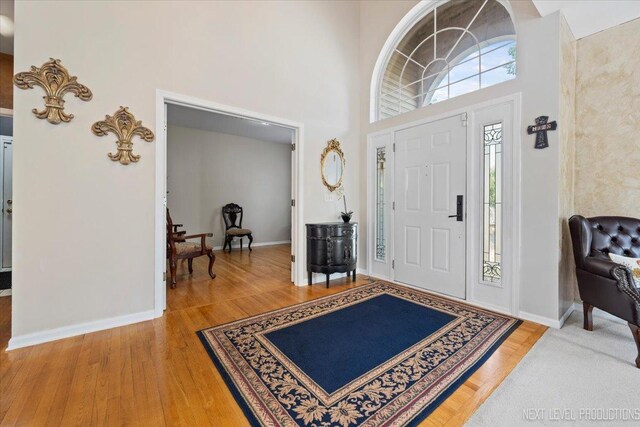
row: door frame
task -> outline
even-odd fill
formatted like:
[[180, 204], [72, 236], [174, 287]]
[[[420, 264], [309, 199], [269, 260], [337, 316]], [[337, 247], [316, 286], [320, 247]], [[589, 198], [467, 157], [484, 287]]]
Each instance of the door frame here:
[[165, 105], [170, 104], [184, 106], [196, 109], [269, 123], [292, 129], [294, 134], [293, 139], [291, 197], [296, 202], [292, 204], [291, 251], [296, 260], [291, 263], [292, 281], [295, 285], [302, 286], [304, 278], [304, 267], [300, 261], [304, 259], [304, 231], [303, 212], [304, 208], [303, 191], [303, 172], [304, 124], [294, 121], [194, 97], [156, 89], [156, 147], [155, 162], [156, 166], [154, 207], [155, 215], [155, 248], [154, 307], [155, 317], [161, 317], [166, 306], [166, 217], [167, 139], [165, 117]]
[[[0, 153], [0, 199], [2, 203], [2, 214], [4, 215], [5, 204], [4, 183], [4, 144], [8, 142], [13, 145], [13, 137], [11, 136], [2, 135], [0, 138], [0, 147], [2, 150]], [[12, 265], [9, 267], [2, 267], [3, 249], [4, 245], [0, 237], [0, 272], [7, 272], [12, 271]], [[4, 218], [0, 222], [0, 236], [4, 236]]]
[[[388, 275], [375, 274], [372, 270], [373, 262], [379, 262], [374, 259], [375, 249], [375, 169], [374, 164], [376, 148], [383, 145], [374, 140], [386, 139], [386, 147], [393, 147], [396, 132], [411, 127], [423, 125], [459, 115], [467, 114], [467, 146], [466, 207], [465, 216], [467, 241], [466, 246], [466, 267], [465, 302], [511, 315], [519, 315], [519, 283], [521, 259], [521, 229], [520, 225], [521, 213], [521, 92], [512, 94], [417, 120], [392, 126], [367, 134], [366, 177], [367, 181], [367, 269], [370, 276], [387, 280], [406, 286], [413, 286], [395, 281], [394, 270], [391, 265], [394, 258], [394, 239], [395, 211], [391, 208], [387, 227], [388, 239], [386, 246], [389, 255], [386, 260]], [[479, 135], [474, 131], [475, 125], [474, 114], [479, 111], [503, 104], [510, 104], [512, 108], [512, 144], [510, 156], [503, 156], [503, 169], [508, 172], [505, 176], [503, 194], [509, 195], [510, 201], [503, 208], [503, 218], [509, 218], [512, 230], [503, 232], [503, 239], [508, 239], [502, 247], [511, 248], [509, 256], [502, 259], [509, 273], [505, 280], [509, 281], [511, 295], [509, 308], [505, 309], [473, 299], [471, 279], [478, 276], [470, 270], [475, 267], [478, 254], [472, 253], [480, 234], [481, 221], [470, 221], [466, 218], [479, 215], [479, 207], [469, 203], [478, 197], [478, 190], [474, 186], [477, 176], [479, 157]], [[395, 155], [391, 149], [392, 159], [390, 173], [395, 174]], [[396, 200], [393, 193], [394, 183], [394, 175], [392, 175], [390, 189], [391, 200]], [[511, 182], [507, 182], [507, 177], [510, 173]], [[387, 134], [391, 138], [382, 138]], [[468, 147], [477, 147], [471, 151]], [[450, 296], [446, 298], [459, 299]]]

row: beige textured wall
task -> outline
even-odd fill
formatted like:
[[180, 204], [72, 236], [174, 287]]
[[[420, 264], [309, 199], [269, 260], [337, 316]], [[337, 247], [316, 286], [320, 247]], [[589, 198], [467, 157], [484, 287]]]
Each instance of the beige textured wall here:
[[574, 190], [575, 154], [575, 109], [576, 87], [576, 40], [563, 16], [560, 20], [560, 89], [561, 89], [558, 132], [559, 136], [560, 156], [559, 207], [560, 233], [559, 296], [559, 315], [562, 316], [573, 304], [575, 289], [575, 279], [573, 254], [568, 222], [575, 209]]
[[[244, 208], [243, 227], [253, 230], [254, 243], [291, 241], [291, 149], [289, 143], [267, 142], [239, 136], [169, 125], [167, 135], [167, 170], [168, 206], [175, 222], [183, 224], [189, 233], [213, 232], [214, 236], [206, 240], [214, 246], [223, 246], [225, 233], [221, 210], [225, 204], [235, 202]], [[234, 239], [233, 247], [239, 247], [239, 239]], [[244, 237], [244, 248], [248, 243], [248, 239]]]
[[[304, 123], [304, 222], [338, 219], [341, 204], [325, 201], [326, 190], [321, 181], [319, 159], [328, 139], [340, 138], [347, 162], [344, 186], [348, 195], [356, 195], [359, 169], [358, 122], [359, 107], [358, 68], [359, 7], [355, 2], [330, 1], [298, 2], [260, 1], [227, 2], [179, 1], [18, 1], [15, 6], [17, 21], [15, 40], [15, 69], [20, 71], [56, 57], [95, 94], [89, 103], [67, 95], [65, 107], [76, 116], [71, 123], [54, 126], [33, 116], [31, 108], [42, 105], [42, 90], [19, 90], [14, 92], [14, 132], [17, 143], [14, 151], [14, 256], [12, 337], [113, 317], [148, 312], [154, 308], [154, 253], [155, 165], [156, 143], [135, 142], [135, 149], [142, 157], [139, 163], [125, 167], [106, 158], [115, 149], [114, 136], [99, 138], [91, 133], [91, 124], [125, 104], [149, 128], [156, 130], [156, 88]], [[360, 215], [357, 197], [350, 197], [351, 209]]]
[[640, 217], [640, 22], [640, 18], [579, 40], [577, 46], [576, 121], [576, 185], [575, 212], [585, 216], [616, 215]]

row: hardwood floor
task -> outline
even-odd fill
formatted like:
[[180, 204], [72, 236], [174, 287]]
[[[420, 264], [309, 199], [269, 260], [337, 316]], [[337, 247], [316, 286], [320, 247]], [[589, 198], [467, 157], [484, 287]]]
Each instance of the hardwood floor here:
[[[290, 250], [288, 245], [269, 247], [256, 247], [252, 253], [234, 250], [231, 254], [216, 252], [216, 280], [210, 280], [206, 272], [206, 259], [194, 260], [194, 276], [188, 277], [186, 264], [179, 264], [177, 289], [167, 289], [167, 311], [164, 317], [155, 320], [17, 350], [6, 352], [10, 326], [10, 297], [0, 298], [0, 425], [57, 426], [121, 425], [160, 426], [164, 425], [205, 426], [244, 426], [249, 424], [195, 334], [197, 330], [338, 292], [371, 281], [360, 275], [355, 285], [345, 278], [333, 281], [329, 290], [322, 283], [309, 287], [295, 287], [290, 282], [289, 262]], [[422, 426], [460, 426], [493, 391], [546, 330], [543, 326], [525, 321], [477, 371], [423, 422]]]

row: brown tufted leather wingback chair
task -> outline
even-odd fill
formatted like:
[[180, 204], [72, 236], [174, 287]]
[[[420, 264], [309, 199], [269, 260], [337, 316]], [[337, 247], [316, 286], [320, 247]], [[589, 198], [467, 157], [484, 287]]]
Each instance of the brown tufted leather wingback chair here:
[[635, 365], [640, 369], [640, 290], [635, 287], [631, 271], [627, 268], [612, 261], [608, 255], [612, 253], [628, 257], [640, 258], [640, 219], [624, 217], [599, 217], [587, 218], [577, 215], [570, 218], [569, 223], [573, 244], [577, 279], [584, 310], [584, 329], [592, 331], [592, 310], [594, 306], [627, 321], [635, 340], [639, 352]]

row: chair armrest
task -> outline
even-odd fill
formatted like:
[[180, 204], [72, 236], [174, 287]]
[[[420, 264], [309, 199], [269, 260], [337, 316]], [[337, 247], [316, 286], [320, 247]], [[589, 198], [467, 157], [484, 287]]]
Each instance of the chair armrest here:
[[617, 281], [617, 278], [614, 274], [614, 269], [622, 266], [616, 263], [609, 259], [592, 257], [593, 256], [591, 256], [584, 258], [584, 266], [586, 270], [594, 274], [606, 277]]
[[184, 224], [173, 224], [174, 232], [177, 232], [177, 229], [184, 226], [182, 225]]
[[637, 311], [640, 311], [640, 289], [636, 288], [634, 279], [631, 270], [625, 266], [620, 264], [616, 264], [616, 266], [612, 270], [612, 274], [617, 282], [618, 289], [632, 299], [635, 304]]
[[200, 233], [202, 234], [197, 234], [186, 236], [181, 236], [181, 238], [187, 240], [187, 239], [191, 239], [200, 238], [200, 253], [204, 255], [207, 251], [206, 243], [205, 238], [208, 237], [213, 237], [213, 233]]
[[213, 233], [199, 233], [201, 234], [197, 234], [185, 236], [179, 236], [183, 239], [204, 238], [202, 237], [213, 237]]
[[639, 311], [640, 309], [640, 291], [635, 287], [633, 278], [630, 270], [626, 267], [611, 260], [604, 258], [590, 257], [585, 257], [585, 269], [591, 273], [614, 280], [619, 290], [628, 296], [634, 303]]

